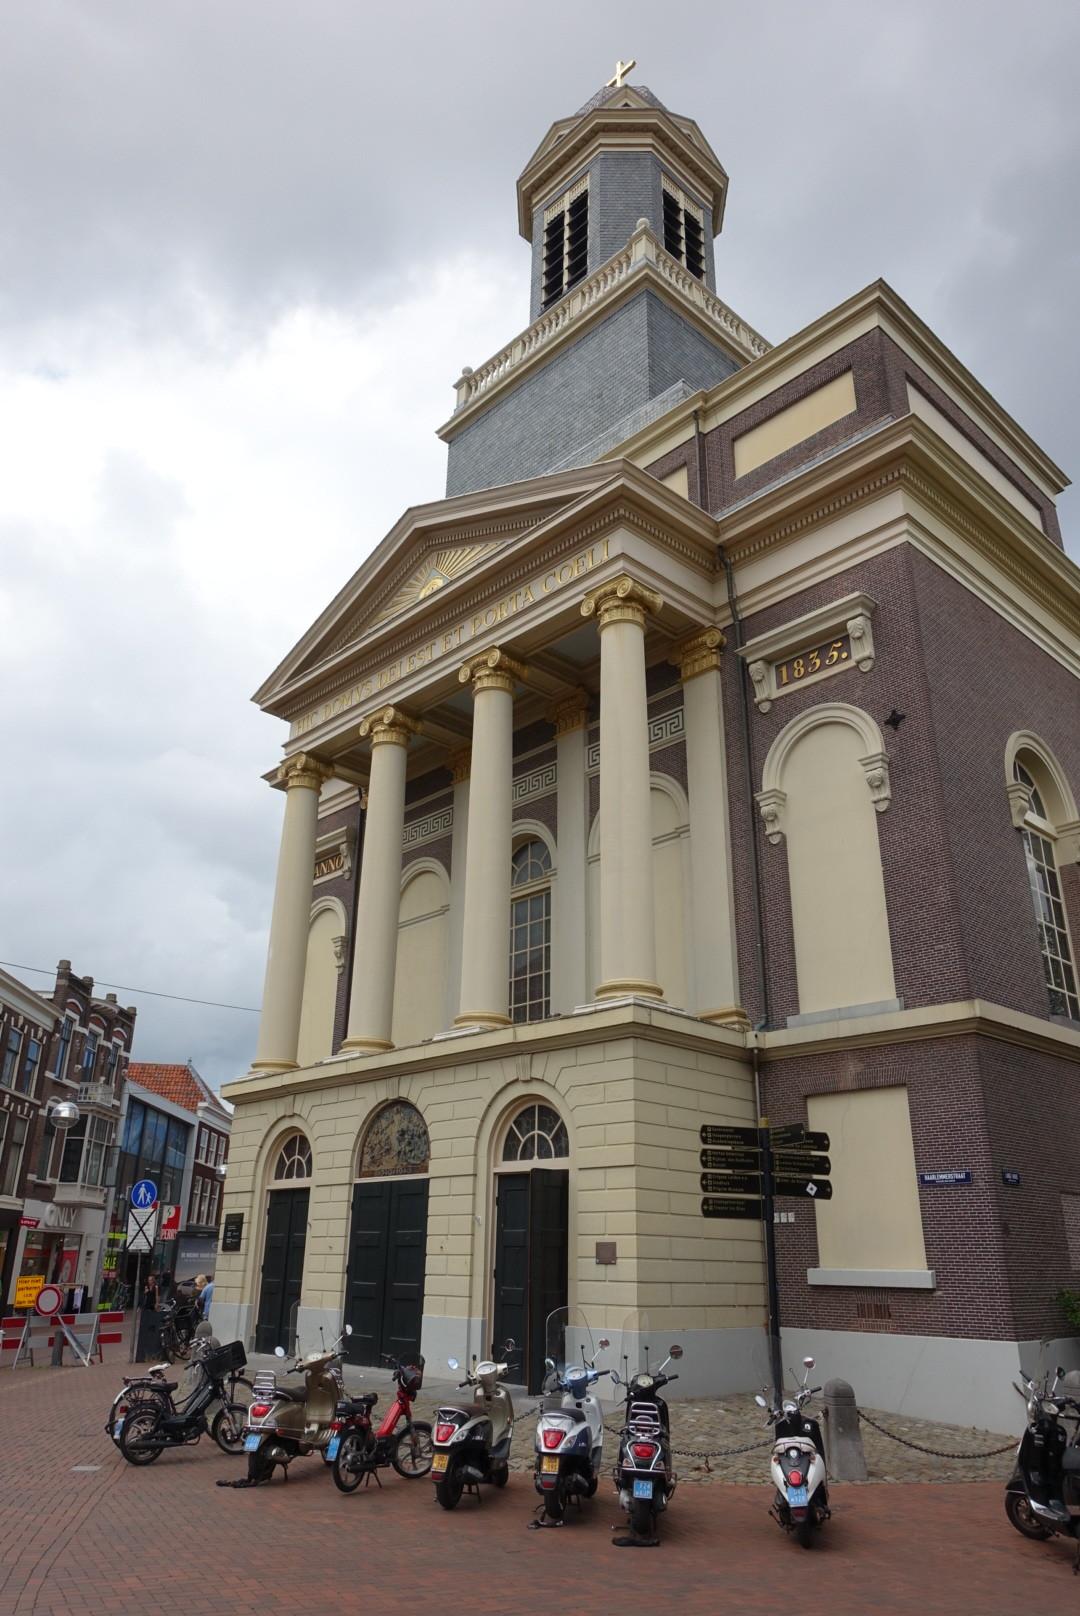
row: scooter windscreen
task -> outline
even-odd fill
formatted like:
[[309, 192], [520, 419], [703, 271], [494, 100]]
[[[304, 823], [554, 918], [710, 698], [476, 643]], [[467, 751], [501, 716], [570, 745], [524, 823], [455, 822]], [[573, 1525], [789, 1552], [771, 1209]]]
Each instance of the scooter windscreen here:
[[578, 1399], [589, 1393], [606, 1405], [613, 1406], [617, 1398], [617, 1389], [608, 1374], [593, 1375], [593, 1371], [611, 1370], [617, 1366], [608, 1333], [593, 1327], [585, 1313], [579, 1308], [561, 1307], [548, 1315], [545, 1330], [545, 1369], [542, 1392], [545, 1407], [559, 1407], [566, 1392]]

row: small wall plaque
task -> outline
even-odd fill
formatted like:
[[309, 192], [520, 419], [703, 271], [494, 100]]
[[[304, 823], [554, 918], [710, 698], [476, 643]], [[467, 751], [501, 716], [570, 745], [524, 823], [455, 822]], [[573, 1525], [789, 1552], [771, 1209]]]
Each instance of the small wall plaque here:
[[224, 1216], [220, 1249], [223, 1253], [232, 1252], [239, 1252], [241, 1248], [244, 1217], [244, 1213], [229, 1213]]
[[1009, 1186], [1019, 1186], [1021, 1183], [1021, 1175], [1019, 1171], [1011, 1170], [1002, 1170], [1001, 1176], [1003, 1184]]
[[939, 1170], [919, 1173], [919, 1180], [922, 1185], [932, 1186], [967, 1185], [972, 1183], [972, 1170]]
[[615, 1265], [617, 1261], [617, 1248], [615, 1242], [599, 1241], [595, 1245], [596, 1265]]

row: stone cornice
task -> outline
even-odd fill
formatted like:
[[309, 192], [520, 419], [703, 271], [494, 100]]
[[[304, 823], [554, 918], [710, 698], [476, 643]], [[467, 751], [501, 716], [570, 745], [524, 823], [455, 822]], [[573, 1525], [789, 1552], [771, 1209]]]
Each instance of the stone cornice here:
[[1080, 1031], [985, 1001], [968, 1000], [862, 1018], [843, 1019], [758, 1034], [763, 1060], [767, 1062], [833, 1053], [849, 1049], [975, 1035], [1052, 1055], [1080, 1065]]

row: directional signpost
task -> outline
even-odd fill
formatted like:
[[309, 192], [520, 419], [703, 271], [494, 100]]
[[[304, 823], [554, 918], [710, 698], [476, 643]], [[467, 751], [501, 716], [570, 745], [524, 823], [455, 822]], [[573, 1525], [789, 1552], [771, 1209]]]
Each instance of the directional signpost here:
[[158, 1186], [147, 1178], [136, 1182], [131, 1189], [126, 1240], [127, 1250], [136, 1254], [135, 1304], [136, 1308], [135, 1322], [132, 1334], [131, 1357], [133, 1361], [138, 1348], [142, 1322], [142, 1297], [140, 1287], [142, 1275], [142, 1254], [153, 1251], [157, 1233], [158, 1211]]

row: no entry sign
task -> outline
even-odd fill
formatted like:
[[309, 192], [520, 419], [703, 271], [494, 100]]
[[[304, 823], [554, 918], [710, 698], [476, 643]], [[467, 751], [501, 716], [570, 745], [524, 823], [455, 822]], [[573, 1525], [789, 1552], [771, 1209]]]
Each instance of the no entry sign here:
[[58, 1313], [63, 1305], [63, 1293], [58, 1285], [46, 1284], [41, 1287], [34, 1302], [35, 1311], [42, 1316], [51, 1316]]

